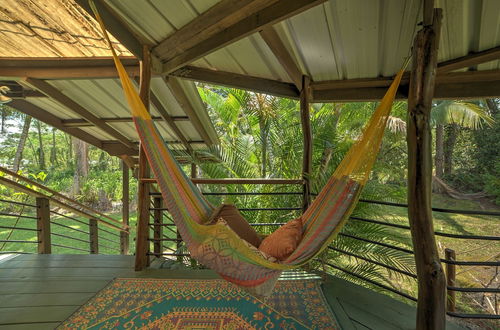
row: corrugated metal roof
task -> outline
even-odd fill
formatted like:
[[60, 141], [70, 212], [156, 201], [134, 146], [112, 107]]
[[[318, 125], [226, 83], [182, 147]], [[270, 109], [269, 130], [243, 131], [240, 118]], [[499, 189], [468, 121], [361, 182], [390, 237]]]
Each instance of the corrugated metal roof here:
[[[419, 28], [417, 24], [422, 20], [422, 0], [331, 0], [281, 22], [274, 26], [285, 45], [304, 73], [309, 75], [315, 81], [362, 78], [369, 78], [394, 75], [403, 63], [411, 48], [414, 35]], [[444, 61], [500, 45], [500, 0], [437, 0], [435, 6], [444, 9], [444, 15], [439, 53], [439, 61]], [[201, 12], [208, 9], [209, 3], [196, 12], [191, 9], [194, 1], [169, 1], [165, 2], [145, 0], [126, 2], [115, 0], [106, 0], [127, 22], [154, 44], [158, 43], [194, 18]], [[194, 62], [194, 66], [283, 81], [292, 82], [259, 34], [256, 33], [216, 51]], [[479, 70], [500, 68], [500, 60], [492, 63], [479, 65]]]

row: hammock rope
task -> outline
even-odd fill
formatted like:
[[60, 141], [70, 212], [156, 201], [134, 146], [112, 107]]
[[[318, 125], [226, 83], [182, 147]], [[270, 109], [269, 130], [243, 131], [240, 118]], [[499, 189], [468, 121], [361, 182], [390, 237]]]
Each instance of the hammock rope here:
[[206, 225], [214, 209], [201, 193], [184, 173], [158, 131], [119, 59], [108, 36], [103, 22], [92, 0], [90, 3], [110, 48], [136, 128], [150, 165], [168, 209], [191, 255], [201, 263], [214, 270], [227, 280], [236, 284], [257, 295], [270, 295], [276, 281], [283, 270], [296, 268], [308, 263], [332, 242], [350, 215], [358, 200], [362, 188], [368, 179], [379, 150], [387, 121], [404, 69], [399, 72], [363, 131], [361, 136], [350, 149], [321, 192], [302, 216], [304, 235], [297, 248], [286, 260], [279, 262], [270, 261], [250, 247], [231, 228], [219, 223]]

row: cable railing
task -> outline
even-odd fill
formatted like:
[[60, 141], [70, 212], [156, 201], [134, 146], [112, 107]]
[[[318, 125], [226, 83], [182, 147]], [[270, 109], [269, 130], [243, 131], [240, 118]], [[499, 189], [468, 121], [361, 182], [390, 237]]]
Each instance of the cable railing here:
[[[459, 318], [482, 319], [499, 319], [500, 315], [494, 314], [461, 313], [456, 311], [455, 292], [470, 293], [496, 294], [500, 293], [500, 289], [487, 287], [464, 287], [456, 285], [455, 271], [449, 269], [458, 266], [464, 267], [475, 266], [496, 267], [500, 266], [500, 261], [478, 260], [457, 260], [447, 254], [445, 258], [441, 258], [441, 262], [446, 266], [448, 283], [447, 287], [448, 295], [447, 315]], [[149, 256], [163, 256], [180, 258], [189, 256], [185, 249], [178, 249], [183, 244], [179, 236], [173, 237], [175, 224], [171, 221], [167, 223], [157, 220], [149, 223], [152, 232], [155, 228], [170, 228], [169, 237], [158, 238], [149, 238], [150, 243], [157, 246], [156, 252], [149, 252]], [[405, 277], [412, 281], [417, 279], [416, 273], [390, 265], [380, 260], [375, 260], [366, 255], [361, 255], [344, 249], [333, 244], [328, 250], [341, 256], [372, 264]], [[417, 301], [416, 297], [409, 293], [346, 269], [340, 265], [336, 265], [330, 262], [321, 263], [333, 270], [346, 274], [351, 277], [374, 286], [382, 290], [388, 291], [413, 302]], [[409, 255], [414, 256], [410, 241], [406, 246], [389, 241], [382, 242], [377, 240], [353, 233], [348, 230], [344, 230], [338, 235], [345, 239], [352, 240], [397, 251]], [[302, 192], [291, 191], [277, 192], [246, 192], [204, 192], [205, 196], [223, 197], [228, 196], [302, 196]], [[436, 236], [452, 239], [469, 240], [500, 241], [500, 237], [491, 235], [459, 234], [441, 231], [435, 231]], [[409, 225], [388, 222], [356, 216], [352, 216], [350, 220], [375, 224], [403, 231], [407, 233], [411, 230]], [[435, 212], [458, 214], [500, 217], [500, 212], [457, 210], [438, 208], [431, 208]], [[299, 207], [242, 207], [238, 209], [243, 212], [266, 212], [283, 211], [294, 212], [302, 209]], [[152, 204], [151, 210], [154, 219], [154, 212], [167, 213], [167, 208], [161, 205], [161, 195], [157, 193], [151, 193], [153, 199], [159, 200]], [[407, 208], [408, 204], [361, 199], [360, 202], [371, 204]], [[252, 227], [261, 228], [275, 228], [284, 224], [284, 222], [257, 222], [249, 223]], [[162, 242], [171, 242], [176, 244], [177, 250], [173, 251], [171, 246], [168, 252], [162, 251]]]

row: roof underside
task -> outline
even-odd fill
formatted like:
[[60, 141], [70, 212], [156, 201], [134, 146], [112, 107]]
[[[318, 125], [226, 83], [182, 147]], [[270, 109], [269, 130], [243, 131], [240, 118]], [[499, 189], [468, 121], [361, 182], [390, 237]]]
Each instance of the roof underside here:
[[[151, 46], [153, 69], [151, 112], [156, 118], [164, 138], [180, 149], [197, 149], [218, 140], [193, 81], [197, 81], [245, 89], [297, 99], [304, 75], [311, 77], [312, 102], [378, 100], [410, 52], [414, 37], [424, 17], [423, 0], [171, 0], [94, 0], [109, 32], [115, 36], [115, 46], [119, 51], [131, 76], [138, 76], [138, 63], [131, 55], [142, 58], [142, 44]], [[17, 108], [25, 107], [28, 101], [31, 114], [41, 109], [59, 119], [58, 125], [95, 137], [103, 144], [115, 143], [122, 146], [116, 153], [138, 140], [129, 117], [112, 62], [95, 56], [107, 56], [108, 52], [93, 18], [87, 0], [42, 1], [38, 0], [5, 0], [0, 5], [0, 38], [6, 44], [20, 44], [0, 49], [0, 78], [20, 80], [25, 89], [19, 96], [31, 96], [24, 100], [16, 100]], [[500, 96], [500, 0], [435, 0], [435, 7], [444, 9], [438, 58], [439, 62], [435, 98], [476, 98]], [[108, 127], [93, 123], [77, 109], [61, 102], [60, 92], [95, 116], [102, 119]], [[404, 77], [397, 98], [406, 98], [408, 90], [408, 76]], [[64, 60], [55, 63], [39, 58], [32, 62], [18, 57], [58, 57]], [[84, 62], [66, 57], [87, 57]]]

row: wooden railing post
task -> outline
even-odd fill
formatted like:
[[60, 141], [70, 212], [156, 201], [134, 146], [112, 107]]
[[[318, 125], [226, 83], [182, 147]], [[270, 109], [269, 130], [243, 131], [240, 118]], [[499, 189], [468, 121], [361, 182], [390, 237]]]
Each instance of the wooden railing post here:
[[161, 210], [163, 203], [163, 199], [160, 197], [154, 197], [153, 204], [155, 209], [153, 213], [153, 219], [154, 223], [153, 230], [154, 234], [153, 236], [154, 240], [153, 244], [153, 248], [155, 255], [161, 257], [162, 249], [163, 251], [162, 244], [162, 236], [163, 238], [162, 229], [162, 225], [163, 211]]
[[[434, 90], [440, 30], [441, 29], [442, 9], [435, 9], [431, 25], [425, 25], [417, 34], [414, 41], [413, 54], [413, 67], [411, 73], [408, 101], [408, 124], [407, 133], [408, 155], [408, 215], [410, 224], [418, 281], [418, 296], [416, 329], [444, 329], [446, 308], [445, 297], [446, 286], [444, 273], [440, 260], [435, 240], [431, 204], [432, 152], [431, 142], [430, 115]], [[423, 5], [432, 6], [432, 1], [426, 0]]]
[[[121, 165], [122, 163], [122, 222], [124, 227], [128, 227], [129, 225], [129, 169], [127, 164], [122, 160]], [[129, 248], [129, 244], [130, 236], [129, 232], [120, 231], [120, 251], [122, 255], [128, 254]]]
[[[150, 183], [141, 180], [141, 179], [150, 177], [150, 170], [144, 149], [141, 145], [139, 152], [139, 160], [138, 177], [139, 181], [138, 192], [138, 213], [136, 243], [135, 266], [136, 271], [142, 270], [149, 265], [150, 261], [149, 256], [150, 249], [149, 234], [150, 208]], [[151, 56], [148, 46], [143, 45], [143, 58], [140, 62], [140, 97], [147, 110], [149, 109], [150, 99], [151, 64]]]
[[[456, 266], [453, 264], [446, 264], [447, 286], [450, 287], [455, 287], [456, 271]], [[455, 312], [456, 300], [456, 292], [453, 290], [447, 290], [447, 312]], [[445, 250], [445, 259], [449, 261], [456, 261], [456, 255], [454, 250], [447, 248]]]
[[99, 252], [98, 239], [98, 221], [95, 219], [89, 219], [89, 233], [90, 249], [90, 253], [93, 254], [98, 254]]
[[304, 75], [302, 78], [302, 89], [300, 93], [300, 113], [303, 137], [303, 166], [302, 170], [303, 188], [303, 196], [302, 211], [305, 212], [311, 203], [311, 185], [312, 163], [312, 136], [310, 118], [310, 78]]
[[38, 254], [51, 254], [51, 239], [50, 216], [50, 206], [48, 198], [36, 197], [36, 205], [38, 238]]

